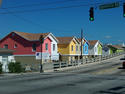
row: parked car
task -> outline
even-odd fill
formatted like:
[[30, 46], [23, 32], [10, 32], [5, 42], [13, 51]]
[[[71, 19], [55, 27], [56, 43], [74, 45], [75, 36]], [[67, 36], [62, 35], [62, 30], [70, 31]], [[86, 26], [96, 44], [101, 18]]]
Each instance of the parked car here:
[[123, 61], [122, 66], [125, 70], [125, 61]]

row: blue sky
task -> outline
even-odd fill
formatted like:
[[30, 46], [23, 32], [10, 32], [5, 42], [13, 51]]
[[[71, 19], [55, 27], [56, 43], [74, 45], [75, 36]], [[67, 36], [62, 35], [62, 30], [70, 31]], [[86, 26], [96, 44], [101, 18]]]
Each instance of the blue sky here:
[[[9, 33], [15, 30], [22, 32], [36, 33], [40, 33], [51, 32], [56, 36], [75, 36], [80, 37], [80, 32], [82, 27], [84, 32], [84, 37], [89, 40], [99, 40], [103, 43], [120, 43], [125, 42], [125, 19], [123, 16], [122, 1], [120, 2], [121, 6], [118, 8], [109, 9], [103, 10], [99, 10], [98, 8], [98, 4], [95, 4], [98, 2], [103, 4], [109, 2], [109, 0], [60, 0], [3, 0], [2, 4], [2, 8], [8, 8], [6, 9], [0, 9], [0, 38], [2, 38]], [[75, 8], [70, 8], [54, 10], [47, 10], [45, 11], [41, 10], [41, 12], [39, 9], [43, 9], [50, 8], [68, 6], [73, 6], [75, 5], [86, 5], [88, 6], [84, 6]], [[90, 3], [95, 8], [94, 12], [95, 20], [92, 22], [89, 21], [89, 13]], [[25, 11], [28, 10], [39, 10], [35, 12], [31, 12], [17, 13], [17, 11]], [[8, 13], [8, 11], [15, 12], [16, 10], [16, 13], [12, 14], [2, 14], [4, 13]], [[49, 3], [51, 2], [55, 2], [57, 3], [44, 5], [41, 3]], [[32, 6], [22, 7], [17, 7], [22, 5], [27, 6], [25, 5], [30, 5]], [[120, 1], [118, 0], [110, 0], [110, 2]], [[64, 3], [65, 2], [59, 3], [57, 2], [59, 1], [67, 1]], [[34, 4], [39, 4], [40, 2], [40, 5], [34, 6]], [[12, 8], [12, 7], [16, 7], [17, 8]]]

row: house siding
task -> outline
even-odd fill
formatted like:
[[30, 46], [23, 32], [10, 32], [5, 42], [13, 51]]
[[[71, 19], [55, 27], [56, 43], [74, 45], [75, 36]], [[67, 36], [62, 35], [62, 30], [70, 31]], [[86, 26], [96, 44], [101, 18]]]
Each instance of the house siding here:
[[[72, 40], [70, 44], [69, 45], [69, 54], [72, 55], [76, 55], [76, 43]], [[72, 45], [73, 47], [73, 52], [72, 49]]]
[[90, 45], [89, 48], [89, 55], [102, 55], [102, 46], [99, 41], [94, 45]]
[[99, 43], [98, 46], [98, 55], [102, 55], [102, 47]]
[[[0, 47], [3, 48], [4, 48], [4, 45], [7, 44], [8, 45], [8, 49], [11, 49], [16, 51], [12, 54], [17, 55], [30, 55], [35, 54], [35, 51], [32, 51], [32, 46], [35, 42], [36, 46], [36, 52], [40, 52], [40, 46], [41, 48], [39, 41], [28, 41], [17, 35], [15, 34], [12, 38], [12, 33], [10, 34], [0, 42]], [[43, 46], [43, 52], [49, 52], [50, 55], [51, 53], [51, 40], [48, 38], [47, 37], [44, 41]], [[45, 50], [45, 44], [48, 43], [48, 51]], [[14, 48], [15, 43], [17, 46], [17, 48]]]
[[69, 54], [69, 44], [58, 44], [58, 51], [61, 55], [68, 54]]
[[88, 55], [88, 43], [86, 41], [83, 46], [83, 55]]
[[[48, 37], [52, 40], [51, 45], [51, 60], [59, 60], [59, 55], [58, 51], [57, 40], [56, 42], [52, 36], [50, 36]], [[53, 45], [55, 45], [55, 50], [53, 50]]]

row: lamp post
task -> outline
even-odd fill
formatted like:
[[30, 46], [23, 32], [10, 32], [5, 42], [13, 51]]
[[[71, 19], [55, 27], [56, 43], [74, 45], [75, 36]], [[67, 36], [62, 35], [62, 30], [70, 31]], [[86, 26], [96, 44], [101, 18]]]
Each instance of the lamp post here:
[[39, 39], [41, 47], [40, 46], [41, 50], [40, 48], [41, 55], [40, 64], [40, 73], [44, 72], [43, 71], [43, 67], [42, 63], [43, 65], [42, 58], [42, 47], [43, 49], [42, 45], [44, 41], [44, 38], [42, 34]]

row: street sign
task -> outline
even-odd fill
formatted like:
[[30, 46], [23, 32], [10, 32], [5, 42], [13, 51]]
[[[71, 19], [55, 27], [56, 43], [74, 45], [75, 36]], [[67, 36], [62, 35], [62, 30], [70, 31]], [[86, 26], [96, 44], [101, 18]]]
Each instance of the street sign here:
[[120, 6], [120, 3], [118, 2], [114, 2], [116, 3], [113, 3], [101, 5], [99, 7], [100, 10], [106, 9], [115, 8]]
[[[43, 61], [45, 59], [50, 59], [50, 54], [47, 52], [42, 52], [42, 57]], [[36, 60], [40, 60], [41, 58], [41, 52], [36, 52], [35, 57], [36, 55]]]

